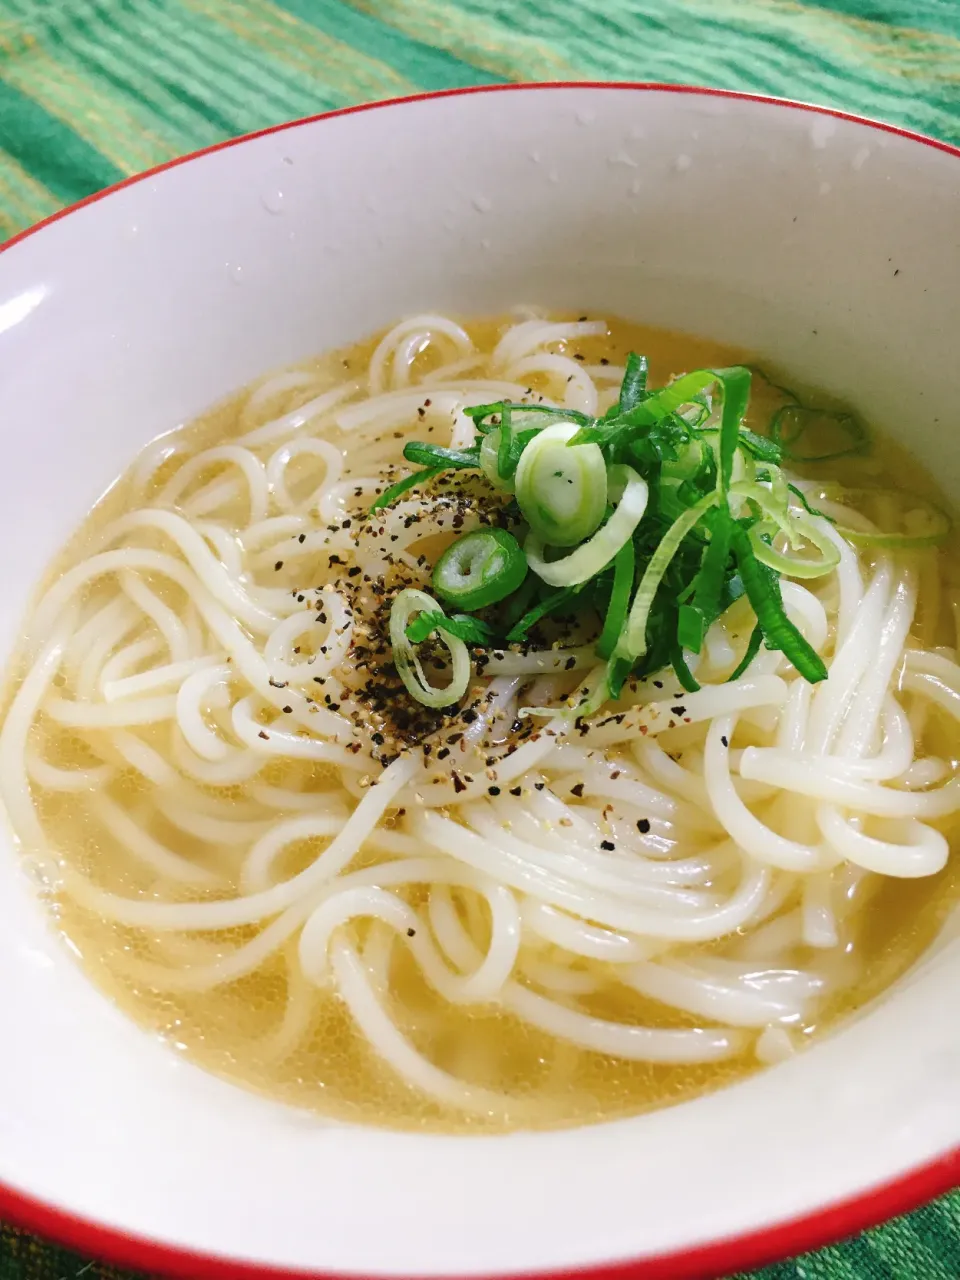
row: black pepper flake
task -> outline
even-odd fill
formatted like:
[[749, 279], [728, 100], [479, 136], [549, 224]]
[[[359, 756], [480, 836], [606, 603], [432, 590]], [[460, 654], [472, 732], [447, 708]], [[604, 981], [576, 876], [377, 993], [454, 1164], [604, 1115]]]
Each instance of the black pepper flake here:
[[445, 758], [450, 755], [449, 748], [443, 746], [437, 753], [437, 758], [441, 760]]
[[268, 735], [265, 731], [261, 730], [258, 735], [260, 739], [268, 740]]
[[538, 791], [542, 791], [545, 787], [545, 782], [536, 782], [533, 787]]
[[643, 818], [638, 820], [636, 825], [638, 830], [641, 834], [645, 834], [649, 833], [651, 827], [650, 820]]
[[461, 713], [461, 718], [465, 723], [470, 724], [477, 720], [477, 712], [468, 708]]
[[565, 663], [565, 670], [573, 670], [576, 666], [576, 661], [577, 661], [575, 657], [569, 657]]
[[298, 537], [298, 542], [302, 545], [306, 539], [306, 533], [301, 533]]
[[583, 798], [584, 783], [580, 782], [570, 788], [570, 793], [578, 798]]
[[466, 785], [456, 772], [452, 772], [452, 777], [455, 793], [458, 794], [466, 790]]
[[721, 739], [722, 744], [725, 749], [729, 745], [727, 736], [722, 734]]
[[614, 842], [609, 840], [602, 840], [600, 846], [600, 848], [605, 851], [614, 851], [616, 846]]
[[354, 566], [347, 570], [347, 576], [351, 578], [355, 577], [360, 574], [362, 570], [360, 566]]
[[684, 716], [686, 712], [686, 708], [683, 706], [674, 706], [670, 708], [670, 709], [673, 714], [679, 716]]
[[517, 786], [510, 789], [510, 794], [514, 796], [518, 797], [522, 794], [522, 790], [521, 786]]
[[275, 564], [275, 571], [279, 571], [283, 566], [283, 560], [278, 560]]
[[284, 713], [288, 714], [292, 713], [292, 706], [286, 704], [282, 709]]
[[663, 688], [663, 682], [654, 679], [653, 683], [656, 688], [661, 689]]
[[491, 785], [488, 789], [488, 794], [492, 796], [496, 796], [500, 795], [501, 791], [499, 787], [495, 785]]
[[412, 938], [416, 935], [416, 931], [414, 927], [409, 927], [406, 932], [408, 937]]
[[601, 357], [600, 362], [601, 366], [606, 366], [610, 363], [608, 358], [604, 357]]

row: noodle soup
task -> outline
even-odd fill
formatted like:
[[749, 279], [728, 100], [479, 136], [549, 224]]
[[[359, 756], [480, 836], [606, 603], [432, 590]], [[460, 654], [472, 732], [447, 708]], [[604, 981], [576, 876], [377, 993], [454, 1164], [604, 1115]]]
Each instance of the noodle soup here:
[[[472, 1130], [558, 1125], [614, 1117], [681, 1100], [787, 1057], [895, 980], [930, 942], [957, 895], [950, 851], [958, 794], [955, 546], [932, 485], [896, 448], [865, 435], [852, 415], [795, 395], [756, 369], [736, 452], [724, 453], [739, 356], [713, 344], [604, 319], [527, 314], [468, 324], [422, 315], [360, 345], [269, 377], [146, 449], [66, 548], [28, 622], [0, 743], [4, 802], [24, 853], [42, 879], [57, 925], [98, 983], [142, 1024], [209, 1069], [288, 1103], [367, 1123]], [[695, 634], [703, 575], [674, 593], [666, 576], [647, 592], [647, 570], [670, 541], [657, 524], [695, 507], [732, 513], [731, 548], [717, 573], [718, 612]], [[548, 461], [538, 498], [568, 483], [579, 501], [555, 500], [563, 519], [595, 521], [585, 533], [539, 552], [524, 490], [535, 446]], [[514, 556], [517, 587], [489, 601], [490, 578], [450, 547]], [[701, 368], [724, 374], [667, 409], [649, 390]], [[593, 554], [597, 572], [552, 590], [569, 557]], [[608, 682], [639, 614], [646, 650], [628, 650], [619, 688]], [[690, 525], [687, 553], [704, 559], [718, 529]], [[629, 391], [633, 352], [646, 356], [645, 387]], [[434, 599], [442, 564], [454, 565], [444, 606]], [[641, 434], [617, 412], [634, 392]], [[410, 639], [434, 605], [443, 625]], [[547, 454], [547, 430], [563, 430], [564, 453]], [[615, 564], [629, 544], [630, 566], [618, 589]], [[598, 442], [567, 447], [586, 423]], [[609, 452], [618, 420], [627, 459]], [[636, 515], [623, 542], [599, 544]], [[754, 537], [741, 565], [737, 528]], [[601, 470], [566, 475], [568, 459]]]

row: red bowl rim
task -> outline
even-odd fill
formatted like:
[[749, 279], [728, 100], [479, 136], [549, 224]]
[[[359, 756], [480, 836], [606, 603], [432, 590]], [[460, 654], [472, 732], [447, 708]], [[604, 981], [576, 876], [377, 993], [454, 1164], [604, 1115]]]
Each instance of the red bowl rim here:
[[[939, 1157], [894, 1178], [800, 1216], [697, 1246], [648, 1257], [577, 1267], [505, 1273], [498, 1280], [522, 1276], [527, 1280], [719, 1280], [724, 1276], [813, 1250], [880, 1224], [960, 1186], [960, 1144]], [[278, 1267], [191, 1250], [136, 1235], [82, 1217], [0, 1182], [0, 1215], [10, 1223], [116, 1265], [192, 1280], [356, 1280], [355, 1275]], [[112, 194], [188, 162], [255, 139], [309, 124], [358, 113], [469, 94], [576, 89], [662, 92], [748, 101], [837, 118], [901, 137], [960, 158], [960, 148], [902, 127], [828, 107], [757, 94], [704, 87], [655, 83], [579, 81], [490, 85], [435, 91], [347, 107], [275, 125], [203, 148], [122, 180], [55, 213], [0, 245], [0, 254], [61, 219]]]

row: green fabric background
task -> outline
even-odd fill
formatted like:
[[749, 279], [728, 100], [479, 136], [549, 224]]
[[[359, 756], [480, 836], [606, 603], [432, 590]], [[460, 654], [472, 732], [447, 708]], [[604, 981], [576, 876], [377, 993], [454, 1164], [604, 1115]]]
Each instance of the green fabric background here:
[[[444, 87], [541, 79], [627, 79], [708, 84], [809, 100], [891, 120], [960, 144], [960, 0], [381, 0], [0, 0], [0, 239], [121, 177], [232, 135], [350, 103]], [[960, 1191], [856, 1240], [756, 1273], [755, 1280], [960, 1280]], [[121, 1273], [0, 1227], [0, 1280], [116, 1279]]]

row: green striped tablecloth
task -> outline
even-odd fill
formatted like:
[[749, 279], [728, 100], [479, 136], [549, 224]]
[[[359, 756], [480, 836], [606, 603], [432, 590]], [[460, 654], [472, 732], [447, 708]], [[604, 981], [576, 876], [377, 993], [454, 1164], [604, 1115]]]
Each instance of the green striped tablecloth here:
[[[628, 79], [709, 84], [816, 101], [897, 122], [960, 144], [960, 0], [377, 0], [0, 0], [0, 239], [125, 175], [226, 137], [349, 103], [445, 87], [537, 79]], [[960, 1192], [853, 1241], [757, 1273], [760, 1280], [960, 1280]], [[0, 1229], [0, 1280], [65, 1280], [120, 1276], [117, 1272], [7, 1229]]]

